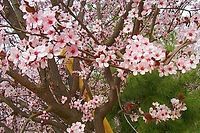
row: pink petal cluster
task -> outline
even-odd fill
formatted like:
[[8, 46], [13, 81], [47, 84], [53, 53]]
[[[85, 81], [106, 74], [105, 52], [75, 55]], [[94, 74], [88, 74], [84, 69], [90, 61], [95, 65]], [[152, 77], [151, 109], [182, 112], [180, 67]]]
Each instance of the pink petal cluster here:
[[77, 123], [72, 123], [72, 126], [69, 128], [67, 128], [67, 132], [70, 133], [84, 133], [85, 124], [83, 124], [80, 122], [75, 122]]
[[139, 111], [135, 112], [136, 111], [128, 112], [131, 114], [128, 114], [132, 121], [134, 122], [138, 121], [138, 120], [141, 116], [145, 122], [154, 121], [155, 121], [157, 125], [160, 122], [164, 121], [173, 120], [177, 119], [181, 117], [181, 113], [186, 110], [187, 110], [186, 104], [181, 101], [181, 100], [174, 98], [172, 98], [171, 101], [172, 106], [171, 108], [165, 105], [166, 104], [161, 104], [157, 102], [153, 102], [152, 104], [153, 106], [149, 108], [149, 112], [147, 113], [144, 112], [140, 109], [142, 108], [135, 109]]
[[82, 122], [83, 120], [83, 122], [92, 121], [94, 119], [93, 114], [94, 110], [98, 107], [104, 103], [105, 103], [105, 98], [103, 96], [99, 95], [100, 96], [95, 95], [92, 100], [91, 100], [87, 102], [82, 101], [84, 100], [77, 99], [73, 99], [70, 104], [70, 107], [73, 108], [74, 108], [81, 111], [82, 112], [83, 112]]
[[156, 46], [152, 43], [149, 42], [149, 39], [144, 37], [140, 35], [136, 36], [133, 36], [133, 39], [128, 40], [128, 43], [125, 50], [125, 54], [123, 56], [124, 61], [120, 63], [120, 67], [131, 70], [134, 76], [135, 75], [140, 74], [144, 75], [145, 73], [150, 72], [155, 69], [156, 62], [164, 60], [166, 55], [164, 49], [160, 47]]
[[103, 45], [102, 46], [98, 46], [95, 48], [95, 52], [96, 60], [95, 60], [98, 66], [98, 67], [102, 68], [107, 67], [109, 67], [109, 62], [114, 61], [116, 58], [115, 51], [113, 50], [109, 50], [109, 48], [107, 46]]
[[171, 118], [170, 113], [171, 115], [171, 111], [170, 108], [165, 105], [166, 104], [161, 105], [157, 102], [151, 104], [154, 106], [150, 108], [149, 111], [149, 112], [152, 117], [152, 118], [156, 120], [156, 123], [163, 121], [166, 121], [170, 119]]
[[171, 119], [173, 120], [177, 119], [181, 117], [181, 112], [187, 110], [186, 104], [182, 102], [178, 99], [172, 98], [171, 101], [173, 108], [173, 110], [171, 112]]
[[186, 104], [184, 103], [180, 100], [175, 98], [172, 98], [171, 100], [172, 108], [173, 109], [171, 109], [165, 105], [166, 104], [161, 105], [157, 102], [156, 102], [152, 104], [154, 106], [149, 109], [149, 113], [151, 114], [152, 118], [156, 120], [156, 123], [163, 121], [166, 121], [170, 119], [174, 120], [180, 118], [181, 116], [181, 112], [187, 110]]

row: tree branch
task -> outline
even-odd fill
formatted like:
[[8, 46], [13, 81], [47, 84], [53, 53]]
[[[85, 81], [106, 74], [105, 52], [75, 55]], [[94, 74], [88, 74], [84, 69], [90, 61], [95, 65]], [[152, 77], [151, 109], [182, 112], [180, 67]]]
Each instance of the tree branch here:
[[193, 40], [193, 42], [186, 40], [184, 43], [179, 46], [172, 52], [167, 56], [166, 60], [162, 61], [165, 63], [163, 64], [167, 64], [166, 65], [170, 63], [170, 62], [177, 53], [182, 49], [190, 44], [195, 43]]
[[57, 6], [59, 4], [58, 0], [51, 0], [51, 2], [53, 6]]
[[56, 63], [54, 57], [53, 59], [49, 59], [48, 62], [49, 73], [50, 79], [52, 83], [51, 86], [52, 84], [53, 91], [59, 100], [60, 100], [62, 96], [67, 96], [68, 92], [67, 94], [67, 89], [63, 82], [62, 83], [62, 79], [59, 73], [59, 71]]
[[[104, 131], [103, 124], [103, 120], [107, 113], [111, 110], [113, 106], [117, 101], [117, 88], [118, 90], [117, 85], [118, 85], [117, 82], [115, 82], [111, 72], [110, 68], [105, 68], [104, 73], [105, 78], [107, 81], [109, 85], [110, 89], [108, 96], [108, 102], [104, 104], [95, 110], [94, 126], [95, 128], [96, 133], [100, 133], [104, 132], [103, 129]], [[120, 83], [119, 81], [118, 83]]]
[[[16, 114], [26, 118], [29, 118], [31, 115], [25, 112], [21, 111], [18, 107], [14, 105], [12, 100], [1, 95], [0, 96], [0, 101], [2, 101], [6, 103], [14, 112]], [[59, 128], [63, 130], [66, 130], [67, 127], [64, 125], [55, 121], [48, 120], [44, 120], [40, 118], [32, 118], [33, 121], [39, 123], [41, 123], [41, 121], [45, 121], [44, 122], [43, 124], [47, 125], [51, 125]]]
[[96, 3], [97, 16], [100, 21], [103, 17], [101, 11], [101, 7], [100, 0], [98, 0]]
[[124, 20], [127, 18], [128, 14], [128, 13], [131, 9], [133, 1], [132, 0], [127, 4], [126, 11], [121, 17], [117, 23], [115, 27], [112, 35], [108, 39], [103, 41], [107, 46], [111, 46], [115, 41], [115, 38], [117, 38], [120, 32], [123, 28], [124, 24]]
[[[20, 29], [22, 29], [21, 24], [18, 19], [15, 12], [12, 7], [9, 1], [7, 0], [3, 0], [4, 10], [5, 16], [7, 20], [11, 26], [16, 27]], [[25, 34], [20, 32], [21, 31], [16, 31], [20, 38], [21, 39], [25, 38]]]
[[12, 4], [13, 8], [14, 11], [16, 16], [21, 29], [25, 29], [26, 26], [25, 21], [23, 18], [23, 12], [21, 11], [19, 7], [20, 7], [19, 1], [17, 0], [10, 0]]
[[[138, 35], [140, 31], [140, 25], [142, 21], [137, 19], [135, 19], [135, 21], [133, 29], [132, 35]], [[138, 11], [138, 16], [141, 17], [142, 17], [141, 13], [143, 10], [143, 4], [144, 4], [143, 0], [141, 0], [139, 4]]]
[[18, 83], [25, 87], [31, 91], [37, 94], [39, 90], [37, 85], [30, 81], [29, 82], [28, 76], [24, 75], [26, 76], [23, 76], [16, 71], [18, 70], [13, 70], [11, 69], [7, 71], [6, 74], [7, 74], [11, 77]]
[[154, 12], [154, 13], [151, 25], [149, 35], [149, 37], [150, 43], [153, 39], [153, 34], [154, 28], [156, 21], [156, 19], [159, 13], [159, 9], [157, 7]]

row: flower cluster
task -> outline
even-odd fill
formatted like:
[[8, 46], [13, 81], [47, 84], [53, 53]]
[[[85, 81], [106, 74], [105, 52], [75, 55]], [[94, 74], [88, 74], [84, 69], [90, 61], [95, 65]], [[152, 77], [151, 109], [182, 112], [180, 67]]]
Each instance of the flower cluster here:
[[[151, 121], [154, 120], [156, 121], [156, 124], [162, 121], [166, 121], [171, 119], [173, 120], [177, 119], [181, 117], [181, 112], [187, 110], [186, 104], [181, 101], [181, 100], [174, 98], [171, 99], [172, 108], [170, 108], [164, 104], [161, 105], [161, 104], [157, 102], [153, 102], [152, 104], [153, 106], [149, 108], [149, 112], [148, 113], [144, 113], [141, 109], [142, 108], [138, 108], [138, 111], [134, 111], [133, 113], [133, 109], [128, 113], [132, 121], [134, 122], [138, 121], [138, 118], [141, 117], [145, 120], [145, 122]], [[137, 110], [135, 107], [134, 110]]]
[[165, 105], [166, 104], [161, 105], [157, 102], [152, 103], [153, 107], [150, 108], [149, 111], [149, 112], [152, 117], [152, 118], [156, 120], [156, 123], [163, 121], [166, 121], [170, 119], [171, 117], [171, 112], [170, 108]]
[[192, 69], [195, 69], [199, 63], [200, 57], [199, 59], [198, 55], [193, 54], [189, 56], [183, 56], [176, 58], [173, 60], [168, 64], [167, 65], [161, 64], [158, 69], [159, 73], [159, 76], [167, 76], [172, 74], [176, 74], [178, 70], [179, 71], [182, 73], [186, 73], [186, 71], [188, 71]]
[[84, 133], [85, 124], [83, 124], [80, 122], [75, 122], [77, 123], [72, 123], [72, 126], [69, 128], [67, 128], [67, 132], [70, 133]]
[[[20, 8], [24, 14], [23, 18], [26, 20], [26, 29], [27, 35], [26, 33], [27, 38], [22, 40], [21, 40], [15, 42], [16, 46], [12, 47], [10, 45], [8, 53], [7, 51], [5, 60], [0, 59], [0, 65], [2, 66], [6, 64], [6, 60], [7, 60], [15, 64], [14, 65], [18, 67], [24, 72], [31, 67], [32, 68], [36, 68], [40, 67], [43, 68], [47, 67], [47, 60], [60, 55], [62, 48], [67, 48], [64, 54], [68, 57], [73, 57], [78, 55], [78, 47], [80, 44], [79, 38], [74, 29], [78, 28], [76, 21], [72, 24], [73, 19], [69, 14], [63, 13], [56, 17], [56, 13], [59, 12], [57, 7], [52, 8], [48, 7], [43, 10], [38, 7], [36, 9], [35, 1], [22, 1]], [[6, 31], [1, 30], [0, 42], [4, 43], [8, 43], [8, 38], [4, 35]], [[62, 22], [68, 19], [68, 22]], [[71, 28], [75, 26], [76, 28]], [[0, 52], [2, 51], [0, 47]]]
[[7, 69], [8, 71], [8, 65], [9, 67], [8, 62], [6, 58], [7, 54], [6, 56], [6, 51], [4, 49], [3, 44], [7, 42], [7, 41], [5, 40], [9, 38], [5, 37], [5, 31], [4, 30], [0, 30], [0, 69], [1, 67], [0, 72], [2, 72], [4, 75]]
[[187, 110], [186, 104], [182, 102], [178, 99], [172, 98], [171, 101], [173, 108], [173, 110], [171, 112], [171, 119], [174, 120], [179, 118], [180, 116], [181, 118], [181, 112]]
[[53, 10], [52, 10], [48, 7], [43, 10], [44, 11], [36, 9], [35, 4], [37, 3], [33, 2], [28, 2], [25, 0], [23, 0], [21, 6], [20, 4], [20, 8], [23, 12], [27, 13], [22, 17], [26, 20], [27, 27], [25, 28], [29, 31], [33, 30], [32, 31], [32, 33], [39, 33], [40, 30], [48, 32], [49, 30], [53, 28], [52, 26], [56, 24], [57, 20], [56, 21], [55, 14], [56, 10], [58, 10], [57, 8], [53, 8]]
[[182, 102], [178, 99], [174, 98], [171, 99], [172, 108], [173, 109], [171, 109], [165, 105], [161, 105], [157, 102], [153, 103], [153, 108], [152, 106], [149, 110], [149, 112], [152, 117], [152, 118], [156, 120], [156, 123], [163, 121], [166, 121], [170, 119], [174, 120], [180, 118], [181, 116], [181, 111], [183, 111], [187, 110], [186, 104]]
[[83, 115], [82, 120], [84, 122], [88, 121], [92, 121], [94, 119], [93, 116], [93, 111], [98, 107], [104, 103], [105, 103], [105, 98], [103, 96], [99, 95], [100, 96], [94, 96], [93, 99], [87, 102], [84, 102], [84, 100], [76, 99], [72, 99], [71, 104], [70, 102], [70, 107], [73, 108], [74, 108], [81, 111], [82, 113], [83, 111]]
[[12, 47], [8, 56], [8, 60], [12, 62], [17, 66], [23, 70], [24, 68], [24, 72], [29, 67], [37, 68], [38, 67], [44, 68], [47, 67], [47, 59], [52, 59], [53, 57], [53, 55], [50, 50], [51, 48], [51, 46], [46, 47], [45, 45], [41, 45], [34, 48], [31, 48], [31, 47], [28, 49], [20, 50], [16, 47]]
[[5, 59], [1, 59], [0, 57], [0, 68], [1, 68], [0, 72], [2, 72], [2, 74], [5, 74], [8, 69], [9, 65], [7, 60]]
[[119, 63], [119, 67], [124, 68], [122, 69], [118, 69], [118, 76], [122, 78], [120, 79], [124, 79], [123, 76], [125, 76], [124, 69], [126, 70], [130, 70], [133, 74], [133, 75], [137, 75], [139, 74], [143, 75], [148, 72], [150, 72], [157, 69], [159, 73], [160, 76], [166, 76], [170, 75], [175, 74], [179, 71], [183, 73], [192, 69], [195, 69], [199, 63], [200, 58], [199, 58], [198, 54], [194, 53], [191, 53], [191, 48], [189, 47], [185, 48], [183, 53], [179, 53], [174, 57], [171, 59], [169, 63], [165, 63], [166, 60], [168, 55], [166, 54], [167, 52], [166, 51], [161, 45], [157, 44], [151, 43], [148, 38], [146, 38], [141, 35], [136, 35], [138, 36], [133, 36], [132, 38], [127, 40], [127, 45], [125, 51], [123, 55], [123, 61]]
[[97, 58], [96, 57], [96, 62], [98, 65], [98, 67], [102, 68], [107, 67], [109, 66], [109, 62], [114, 61], [116, 58], [115, 51], [113, 50], [109, 50], [109, 47], [108, 47], [104, 45], [102, 46], [97, 46], [95, 49], [96, 52], [95, 55]]
[[164, 60], [166, 56], [166, 53], [164, 49], [160, 47], [154, 45], [154, 44], [149, 42], [149, 39], [144, 37], [140, 35], [136, 36], [133, 36], [133, 39], [129, 39], [128, 41], [128, 45], [126, 46], [125, 53], [123, 56], [124, 61], [119, 65], [122, 67], [128, 69], [132, 71], [133, 75], [137, 75], [139, 73], [143, 75], [147, 72], [151, 72], [151, 70], [153, 70], [156, 64], [156, 62]]

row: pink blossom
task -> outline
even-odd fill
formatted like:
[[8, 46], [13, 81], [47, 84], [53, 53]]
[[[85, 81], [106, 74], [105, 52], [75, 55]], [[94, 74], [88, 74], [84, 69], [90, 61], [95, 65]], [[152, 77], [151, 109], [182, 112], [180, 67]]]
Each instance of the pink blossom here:
[[187, 64], [186, 62], [186, 58], [185, 60], [182, 56], [182, 58], [179, 58], [177, 61], [177, 66], [179, 70], [181, 70], [182, 73], [184, 73], [188, 70], [190, 70], [190, 64]]
[[72, 123], [72, 126], [69, 128], [67, 128], [67, 132], [70, 133], [84, 133], [85, 124], [83, 124], [80, 122], [75, 122], [77, 123]]
[[123, 30], [124, 33], [128, 33], [132, 32], [133, 28], [133, 24], [129, 24], [125, 25], [125, 26]]
[[67, 32], [66, 35], [66, 42], [68, 43], [75, 44], [76, 42], [77, 40], [78, 42], [78, 37], [75, 33], [75, 32], [71, 30], [69, 31], [64, 31]]
[[190, 66], [193, 70], [194, 69], [196, 68], [198, 63], [199, 63], [199, 59], [194, 55], [191, 55], [189, 61]]
[[0, 6], [0, 11], [4, 10], [3, 9], [3, 6], [1, 4]]
[[81, 111], [82, 112], [83, 112], [82, 122], [83, 120], [83, 122], [92, 121], [94, 119], [93, 115], [93, 111], [98, 107], [104, 103], [105, 103], [105, 100], [103, 96], [99, 95], [100, 96], [93, 96], [95, 97], [91, 100], [87, 102], [83, 102], [82, 100], [78, 99], [72, 99], [70, 105], [71, 108], [74, 108]]
[[17, 47], [12, 47], [10, 50], [10, 54], [8, 58], [8, 60], [14, 62], [12, 63], [17, 64], [18, 60], [19, 62], [20, 52]]
[[64, 33], [59, 34], [61, 35], [56, 35], [55, 37], [56, 43], [56, 47], [60, 48], [64, 48], [65, 47], [67, 42], [66, 38], [66, 34]]
[[72, 45], [68, 47], [67, 48], [67, 53], [66, 51], [67, 57], [74, 57], [78, 56], [78, 49], [76, 45]]
[[191, 27], [188, 29], [187, 30], [185, 34], [186, 34], [186, 37], [187, 39], [192, 41], [196, 39], [197, 35], [197, 28], [195, 27]]
[[41, 27], [43, 22], [42, 19], [42, 13], [40, 10], [39, 12], [32, 14], [28, 14], [24, 16], [24, 20], [25, 18], [28, 25], [27, 26], [34, 28]]
[[99, 67], [102, 68], [110, 66], [109, 65], [108, 61], [110, 60], [106, 57], [105, 56], [104, 54], [101, 54], [99, 58], [96, 58], [96, 62], [97, 62]]
[[57, 19], [56, 21], [55, 14], [55, 12], [50, 10], [51, 9], [47, 9], [45, 12], [43, 19], [42, 17], [43, 25], [43, 30], [47, 30], [56, 23]]

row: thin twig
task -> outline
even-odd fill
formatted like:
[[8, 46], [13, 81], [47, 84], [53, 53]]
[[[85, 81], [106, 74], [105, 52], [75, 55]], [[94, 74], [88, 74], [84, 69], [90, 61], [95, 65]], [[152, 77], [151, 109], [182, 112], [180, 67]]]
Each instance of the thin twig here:
[[[124, 117], [127, 122], [130, 126], [135, 132], [136, 133], [138, 133], [136, 129], [134, 127], [130, 122], [127, 117], [126, 114], [123, 114]], [[120, 107], [121, 110], [123, 110], [120, 98], [119, 94], [119, 90], [117, 88], [117, 95], [118, 103]]]
[[171, 7], [173, 8], [168, 7], [170, 8], [165, 7], [167, 8], [158, 8], [161, 9], [166, 9], [164, 10], [168, 9], [171, 10], [169, 9], [174, 9], [187, 11], [189, 12], [192, 11], [199, 11], [200, 9], [191, 9], [179, 8], [178, 7], [176, 8]]
[[3, 25], [0, 24], [0, 27], [5, 27], [12, 28], [17, 31], [21, 31], [20, 32], [32, 35], [39, 36], [44, 38], [49, 39], [46, 35], [45, 37], [46, 34], [38, 34], [29, 32], [19, 28], [13, 26]]
[[170, 62], [177, 53], [182, 49], [190, 44], [195, 43], [195, 41], [192, 42], [188, 40], [187, 39], [184, 43], [179, 46], [171, 53], [170, 53], [166, 59], [167, 60], [162, 61], [165, 63], [163, 64], [169, 64]]

